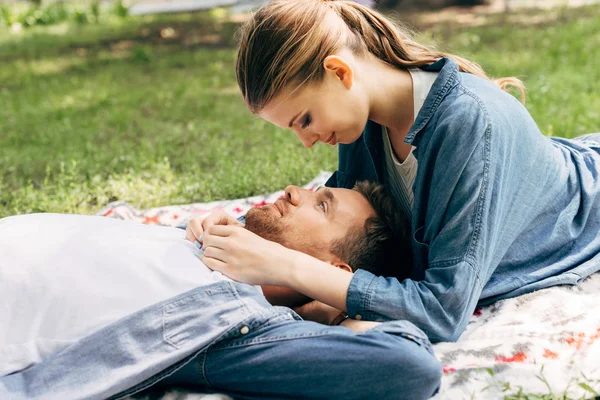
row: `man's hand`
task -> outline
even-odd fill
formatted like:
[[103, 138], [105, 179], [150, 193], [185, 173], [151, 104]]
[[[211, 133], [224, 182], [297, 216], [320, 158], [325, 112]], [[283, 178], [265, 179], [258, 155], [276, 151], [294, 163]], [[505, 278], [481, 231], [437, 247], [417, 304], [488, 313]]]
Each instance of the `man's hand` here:
[[[334, 320], [341, 312], [340, 310], [318, 301], [312, 301], [302, 306], [294, 309], [303, 319], [327, 325], [331, 325]], [[348, 318], [339, 325], [343, 326], [356, 332], [362, 332], [380, 324], [379, 322], [365, 321], [360, 321]]]
[[330, 325], [333, 321], [342, 311], [318, 301], [312, 301], [302, 306], [293, 309], [304, 319], [311, 321], [320, 323], [326, 325]]
[[352, 330], [355, 332], [362, 332], [372, 328], [380, 324], [380, 322], [366, 321], [360, 321], [352, 319], [346, 319], [345, 321], [340, 324], [340, 326], [343, 326]]
[[216, 210], [204, 218], [198, 217], [190, 220], [186, 229], [186, 239], [192, 242], [197, 241], [201, 243], [203, 242], [202, 237], [203, 233], [211, 226], [216, 225], [225, 225], [244, 226], [243, 224], [233, 217], [222, 210]]

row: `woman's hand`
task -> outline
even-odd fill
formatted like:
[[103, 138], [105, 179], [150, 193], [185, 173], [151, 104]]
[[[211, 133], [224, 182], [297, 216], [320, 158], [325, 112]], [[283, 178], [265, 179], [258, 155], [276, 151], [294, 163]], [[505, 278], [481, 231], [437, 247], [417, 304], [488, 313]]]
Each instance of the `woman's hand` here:
[[256, 285], [264, 285], [287, 286], [288, 279], [294, 263], [306, 256], [302, 253], [285, 247], [277, 243], [264, 239], [241, 226], [231, 225], [226, 226], [214, 224], [204, 231], [203, 242], [204, 254], [199, 257], [210, 269], [217, 271], [236, 281]]
[[204, 254], [200, 256], [200, 260], [208, 267], [214, 271], [219, 271], [224, 275], [236, 281], [256, 285], [288, 286], [288, 275], [292, 269], [295, 262], [306, 255], [297, 251], [289, 249], [277, 243], [264, 239], [241, 226], [232, 226], [214, 225], [204, 231]]
[[186, 229], [186, 239], [192, 242], [197, 241], [201, 243], [203, 242], [202, 234], [211, 226], [216, 225], [223, 225], [244, 226], [243, 224], [233, 217], [222, 210], [217, 210], [203, 218], [198, 217], [191, 220], [189, 222]]

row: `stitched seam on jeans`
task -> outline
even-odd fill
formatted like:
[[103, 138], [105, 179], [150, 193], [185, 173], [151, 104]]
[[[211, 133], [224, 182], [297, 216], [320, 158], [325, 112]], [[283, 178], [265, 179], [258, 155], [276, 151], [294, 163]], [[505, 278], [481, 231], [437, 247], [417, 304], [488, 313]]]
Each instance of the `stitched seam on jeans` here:
[[136, 385], [124, 391], [118, 393], [108, 398], [108, 400], [116, 399], [120, 399], [127, 396], [140, 392], [152, 386], [164, 378], [171, 375], [186, 365], [191, 362], [198, 352], [196, 352], [188, 356], [174, 364], [166, 368], [160, 372], [150, 377]]
[[252, 345], [265, 344], [275, 342], [279, 342], [283, 341], [308, 338], [323, 337], [331, 335], [333, 333], [337, 333], [332, 330], [325, 332], [321, 332], [317, 334], [302, 334], [285, 336], [275, 337], [271, 337], [267, 339], [252, 339], [248, 341], [239, 341], [233, 342], [227, 345], [222, 345], [217, 348], [211, 349], [208, 350], [214, 352], [227, 349]]
[[211, 387], [211, 385], [208, 379], [206, 372], [206, 362], [208, 350], [208, 348], [202, 352], [201, 369], [202, 376], [204, 380], [204, 382], [207, 387]]

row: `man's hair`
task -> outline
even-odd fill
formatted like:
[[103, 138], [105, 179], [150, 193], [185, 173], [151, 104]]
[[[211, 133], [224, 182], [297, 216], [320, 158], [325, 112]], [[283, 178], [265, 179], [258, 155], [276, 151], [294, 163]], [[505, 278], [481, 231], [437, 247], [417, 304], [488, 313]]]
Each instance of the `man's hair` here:
[[412, 268], [411, 231], [408, 219], [397, 207], [391, 195], [383, 185], [366, 181], [361, 181], [356, 183], [353, 189], [357, 191], [367, 199], [375, 211], [375, 215], [368, 218], [362, 226], [351, 226], [344, 237], [333, 242], [330, 251], [349, 264], [353, 271], [360, 269], [366, 270], [380, 276], [395, 277], [401, 280], [408, 277]]

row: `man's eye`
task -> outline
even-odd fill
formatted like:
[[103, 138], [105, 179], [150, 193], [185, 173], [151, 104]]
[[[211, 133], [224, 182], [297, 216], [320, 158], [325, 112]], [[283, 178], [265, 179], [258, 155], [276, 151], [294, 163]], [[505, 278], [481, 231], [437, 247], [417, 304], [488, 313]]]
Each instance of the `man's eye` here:
[[326, 210], [326, 203], [324, 202], [319, 202], [318, 206], [323, 210], [324, 213]]
[[309, 114], [307, 114], [303, 122], [302, 127], [303, 129], [307, 128], [310, 124], [311, 123], [311, 119]]

